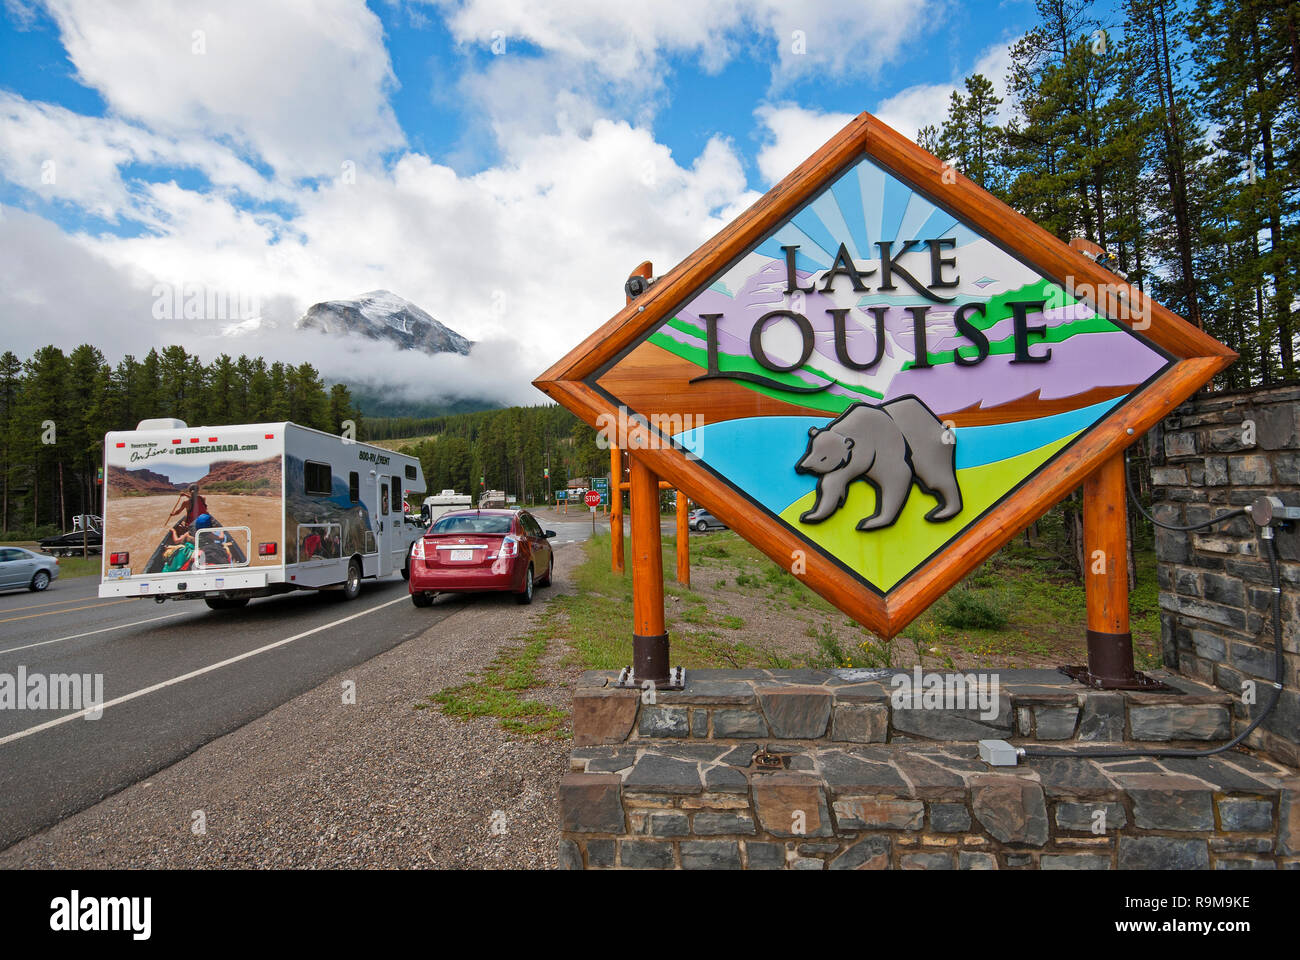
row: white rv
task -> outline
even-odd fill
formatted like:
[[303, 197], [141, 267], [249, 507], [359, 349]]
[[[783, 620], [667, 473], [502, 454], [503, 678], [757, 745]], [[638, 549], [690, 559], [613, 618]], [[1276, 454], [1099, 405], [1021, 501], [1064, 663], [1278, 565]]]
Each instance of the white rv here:
[[444, 489], [438, 495], [425, 498], [422, 505], [422, 519], [426, 526], [437, 520], [443, 515], [454, 510], [472, 508], [472, 497], [467, 494], [458, 494], [452, 489]]
[[424, 528], [405, 515], [404, 502], [417, 502], [426, 489], [418, 459], [287, 422], [193, 428], [178, 420], [146, 420], [133, 431], [111, 432], [105, 437], [103, 565], [99, 596], [205, 600], [214, 610], [241, 607], [251, 598], [301, 589], [335, 590], [349, 600], [358, 595], [362, 578], [383, 577], [398, 571], [407, 576], [410, 546]]

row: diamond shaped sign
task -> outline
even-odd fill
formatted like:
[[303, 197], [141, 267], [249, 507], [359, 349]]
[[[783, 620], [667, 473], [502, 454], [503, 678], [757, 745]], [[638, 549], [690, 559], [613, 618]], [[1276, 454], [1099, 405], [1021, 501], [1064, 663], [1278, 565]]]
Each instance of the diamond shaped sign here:
[[868, 114], [863, 114], [720, 234], [686, 259], [535, 382], [537, 386], [627, 449], [848, 614], [884, 636], [893, 636], [942, 593], [1225, 367], [1236, 354], [1029, 221]]

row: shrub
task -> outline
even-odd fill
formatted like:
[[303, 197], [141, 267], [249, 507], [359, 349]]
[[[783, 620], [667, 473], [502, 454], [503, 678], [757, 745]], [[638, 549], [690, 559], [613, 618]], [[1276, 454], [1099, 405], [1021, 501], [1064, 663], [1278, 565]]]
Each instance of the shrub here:
[[1005, 612], [977, 593], [966, 590], [959, 590], [946, 595], [936, 607], [936, 616], [943, 625], [955, 629], [978, 629], [999, 630], [1005, 628], [1009, 620]]

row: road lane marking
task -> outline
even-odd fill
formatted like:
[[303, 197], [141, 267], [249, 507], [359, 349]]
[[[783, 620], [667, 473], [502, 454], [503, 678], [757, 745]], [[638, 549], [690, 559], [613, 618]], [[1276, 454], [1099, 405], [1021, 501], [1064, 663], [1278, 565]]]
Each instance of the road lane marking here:
[[328, 623], [167, 680], [116, 698], [99, 705], [86, 708], [0, 738], [0, 746], [84, 716], [92, 712], [99, 712], [233, 664], [309, 636], [346, 623], [400, 602], [406, 602], [409, 598], [404, 595], [347, 617]]
[[34, 609], [61, 605], [65, 605], [71, 603], [81, 603], [97, 598], [93, 596], [87, 596], [73, 599], [60, 600], [20, 607], [8, 608], [0, 611], [0, 613], [7, 613], [19, 610]]
[[123, 599], [107, 601], [100, 603], [89, 604], [81, 607], [72, 607], [61, 610], [43, 613], [27, 614], [22, 616], [0, 619], [0, 623], [10, 622], [34, 618], [61, 614], [110, 605], [114, 605], [127, 602], [131, 602], [136, 598], [123, 598]]
[[183, 611], [178, 613], [112, 626], [70, 636], [28, 644], [21, 646], [0, 650], [0, 655], [40, 646], [89, 636], [101, 633], [108, 632], [182, 616], [193, 611]]

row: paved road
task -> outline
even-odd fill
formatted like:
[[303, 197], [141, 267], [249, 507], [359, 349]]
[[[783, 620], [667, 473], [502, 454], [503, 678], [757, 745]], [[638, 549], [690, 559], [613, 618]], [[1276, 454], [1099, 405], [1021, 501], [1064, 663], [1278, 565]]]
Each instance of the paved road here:
[[[146, 777], [355, 664], [361, 663], [431, 628], [458, 610], [514, 605], [509, 596], [441, 597], [429, 609], [415, 609], [399, 576], [364, 583], [361, 597], [348, 604], [331, 595], [304, 592], [257, 600], [238, 611], [212, 611], [199, 601], [98, 600], [96, 576], [58, 581], [45, 593], [13, 592], [0, 594], [0, 684], [19, 673], [101, 675], [105, 709], [97, 720], [78, 715], [78, 711], [0, 709], [0, 849]], [[590, 535], [589, 522], [547, 521], [560, 551]]]

